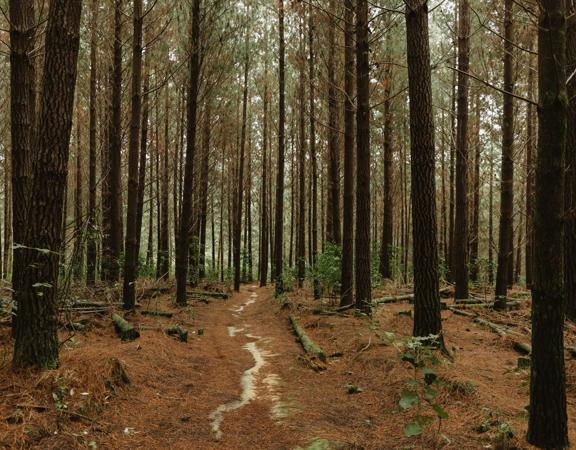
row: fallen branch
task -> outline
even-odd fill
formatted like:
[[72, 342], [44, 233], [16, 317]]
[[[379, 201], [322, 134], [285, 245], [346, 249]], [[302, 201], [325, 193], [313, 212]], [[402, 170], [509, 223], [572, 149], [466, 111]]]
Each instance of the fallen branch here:
[[461, 310], [454, 307], [449, 307], [448, 309], [455, 314], [463, 316], [472, 318], [476, 318], [478, 315], [477, 313], [465, 311], [466, 310]]
[[187, 294], [191, 296], [206, 297], [210, 297], [223, 299], [227, 299], [229, 298], [229, 294], [224, 292], [210, 291], [191, 291]]
[[[397, 296], [384, 297], [382, 298], [372, 300], [372, 305], [375, 306], [383, 304], [396, 303], [407, 301], [413, 302], [415, 296], [413, 292], [412, 294], [405, 294]], [[451, 287], [446, 287], [439, 290], [440, 294], [451, 292]]]
[[493, 331], [502, 336], [509, 334], [521, 336], [521, 334], [511, 329], [506, 327], [500, 326], [494, 323], [480, 318], [477, 318], [473, 321], [478, 324], [489, 328]]
[[513, 349], [519, 353], [523, 355], [527, 355], [531, 354], [532, 350], [531, 345], [527, 343], [519, 342], [514, 342], [513, 345]]
[[162, 317], [171, 318], [173, 317], [173, 313], [164, 311], [156, 310], [144, 310], [146, 311], [141, 311], [141, 315]]
[[124, 318], [117, 314], [112, 314], [112, 320], [114, 324], [115, 330], [122, 340], [129, 341], [133, 340], [141, 336], [139, 333], [134, 327], [134, 326], [127, 322]]
[[183, 329], [178, 325], [174, 325], [166, 329], [166, 334], [170, 336], [178, 336], [179, 340], [183, 342], [188, 342], [188, 331], [187, 331]]
[[317, 356], [322, 362], [326, 362], [326, 355], [322, 350], [315, 342], [310, 339], [301, 327], [298, 321], [294, 316], [290, 316], [290, 320], [295, 333], [299, 339], [302, 346], [307, 353], [311, 353]]

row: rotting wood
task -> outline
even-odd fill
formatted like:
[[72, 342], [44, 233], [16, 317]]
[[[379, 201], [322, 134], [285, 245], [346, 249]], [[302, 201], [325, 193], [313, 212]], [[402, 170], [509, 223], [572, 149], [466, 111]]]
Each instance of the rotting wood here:
[[455, 314], [463, 316], [472, 318], [476, 318], [478, 315], [477, 313], [465, 311], [465, 310], [458, 309], [454, 307], [449, 307], [448, 309]]
[[322, 362], [326, 362], [326, 355], [322, 350], [313, 340], [309, 338], [300, 325], [298, 321], [294, 316], [290, 316], [290, 320], [295, 333], [299, 339], [302, 346], [307, 353], [311, 353], [317, 356]]
[[192, 297], [196, 296], [201, 297], [210, 297], [223, 299], [227, 299], [229, 298], [229, 294], [224, 292], [210, 291], [188, 291], [187, 295]]
[[481, 318], [477, 318], [473, 321], [478, 324], [489, 328], [496, 333], [502, 336], [509, 334], [512, 335], [516, 335], [521, 336], [521, 334], [507, 327], [499, 325]]
[[532, 350], [532, 348], [530, 344], [516, 341], [513, 344], [513, 349], [519, 353], [523, 355], [527, 355], [531, 354]]
[[133, 325], [126, 321], [124, 318], [117, 314], [112, 314], [112, 320], [114, 324], [115, 330], [122, 340], [129, 341], [133, 340], [140, 337], [140, 333], [135, 329]]
[[170, 336], [177, 336], [181, 342], [188, 342], [188, 331], [185, 330], [178, 325], [173, 325], [165, 330], [166, 334]]

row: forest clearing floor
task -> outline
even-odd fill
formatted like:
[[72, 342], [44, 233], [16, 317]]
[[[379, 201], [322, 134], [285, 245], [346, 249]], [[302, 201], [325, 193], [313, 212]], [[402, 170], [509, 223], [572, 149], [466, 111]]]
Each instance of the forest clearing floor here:
[[[352, 449], [531, 448], [525, 444], [529, 371], [518, 367], [519, 354], [514, 349], [514, 343], [529, 343], [530, 309], [526, 291], [516, 290], [512, 293], [523, 299], [518, 309], [501, 313], [480, 306], [463, 309], [501, 327], [501, 334], [451, 310], [442, 311], [445, 339], [454, 357], [453, 363], [443, 358], [438, 370], [443, 383], [439, 389], [439, 402], [450, 416], [439, 426], [434, 422], [421, 437], [405, 438], [403, 426], [413, 420], [414, 410], [402, 411], [398, 404], [401, 390], [414, 373], [390, 338], [392, 332], [398, 339], [411, 335], [410, 303], [394, 303], [378, 306], [372, 319], [356, 315], [353, 310], [337, 312], [335, 301], [313, 301], [309, 289], [293, 292], [279, 300], [273, 298], [273, 289], [249, 284], [226, 300], [202, 296], [190, 301], [188, 308], [176, 308], [172, 286], [166, 285], [151, 298], [141, 294], [138, 311], [125, 317], [140, 330], [140, 338], [124, 343], [115, 335], [108, 312], [84, 315], [90, 328], [81, 332], [62, 331], [61, 368], [55, 371], [13, 373], [10, 364], [12, 342], [8, 326], [0, 326], [0, 448], [85, 449], [303, 449], [346, 448]], [[304, 331], [323, 349], [328, 358], [325, 364], [304, 353], [291, 328], [289, 314], [297, 317]], [[576, 443], [576, 362], [568, 351], [566, 355], [571, 442]], [[177, 324], [190, 332], [187, 343], [165, 334], [166, 327]], [[120, 360], [131, 382], [127, 386], [112, 368], [114, 359]], [[576, 345], [576, 326], [566, 323], [566, 346]], [[375, 297], [402, 295], [410, 290], [398, 287], [375, 293]], [[172, 312], [172, 318], [141, 315], [142, 310]], [[93, 299], [110, 294], [105, 289], [89, 292]]]

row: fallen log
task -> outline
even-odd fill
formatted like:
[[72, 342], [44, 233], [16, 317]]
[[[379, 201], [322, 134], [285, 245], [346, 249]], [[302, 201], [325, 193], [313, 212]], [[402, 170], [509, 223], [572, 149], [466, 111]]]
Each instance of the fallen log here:
[[496, 333], [502, 336], [509, 334], [521, 336], [521, 334], [509, 328], [503, 326], [499, 326], [499, 325], [481, 318], [475, 318], [474, 322], [485, 327], [489, 328]]
[[[382, 298], [372, 300], [372, 305], [375, 306], [383, 304], [396, 303], [407, 301], [413, 302], [414, 298], [414, 294], [413, 293], [409, 294], [405, 294], [397, 296], [384, 297]], [[442, 294], [451, 290], [450, 286], [440, 289], [439, 293]]]
[[455, 314], [463, 316], [473, 318], [475, 318], [479, 315], [476, 313], [470, 312], [463, 310], [458, 309], [454, 307], [449, 307], [448, 309]]
[[322, 350], [314, 341], [309, 338], [300, 325], [298, 321], [294, 316], [290, 316], [290, 320], [295, 333], [299, 339], [302, 346], [307, 353], [311, 353], [317, 356], [322, 362], [326, 362], [326, 355]]
[[175, 325], [170, 327], [165, 330], [166, 334], [170, 336], [177, 336], [181, 342], [188, 342], [188, 331], [185, 330], [178, 325]]
[[139, 333], [132, 325], [124, 319], [124, 318], [117, 314], [113, 314], [112, 319], [115, 329], [117, 333], [122, 340], [129, 341], [133, 340], [141, 336]]
[[513, 349], [519, 353], [523, 355], [527, 355], [531, 354], [532, 350], [531, 345], [527, 343], [519, 342], [514, 342], [513, 345]]
[[174, 313], [165, 311], [158, 310], [146, 310], [141, 312], [142, 315], [151, 316], [161, 317], [172, 318]]
[[222, 299], [227, 299], [229, 298], [229, 294], [224, 292], [212, 291], [190, 291], [189, 290], [188, 295], [194, 296], [205, 297], [210, 297]]

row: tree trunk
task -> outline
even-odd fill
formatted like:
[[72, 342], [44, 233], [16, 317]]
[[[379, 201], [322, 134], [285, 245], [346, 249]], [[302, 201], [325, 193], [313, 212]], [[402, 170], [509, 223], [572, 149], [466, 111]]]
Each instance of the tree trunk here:
[[481, 128], [480, 103], [480, 95], [476, 95], [475, 111], [474, 136], [474, 147], [475, 153], [474, 162], [473, 185], [473, 194], [472, 217], [470, 241], [470, 278], [473, 282], [477, 282], [479, 278], [479, 241], [480, 237], [479, 232], [480, 208], [480, 190], [481, 182], [480, 177], [481, 155], [480, 126]]
[[[309, 4], [309, 8], [308, 12], [309, 16], [308, 32], [309, 46], [309, 92], [310, 140], [311, 182], [311, 237], [311, 264], [315, 272], [317, 256], [318, 234], [318, 207], [317, 203], [318, 193], [318, 173], [316, 149], [315, 90], [315, 63], [314, 40], [315, 29], [312, 4]], [[318, 279], [314, 274], [313, 284], [314, 298], [319, 300], [320, 294]]]
[[261, 179], [262, 186], [261, 231], [260, 261], [259, 263], [260, 269], [259, 278], [261, 287], [266, 286], [267, 282], [269, 259], [269, 241], [268, 202], [268, 156], [268, 111], [269, 99], [268, 76], [268, 65], [266, 61], [265, 72], [263, 106], [263, 126], [262, 149], [263, 158], [262, 163]]
[[[382, 239], [380, 251], [380, 263], [379, 267], [382, 278], [387, 279], [392, 279], [391, 253], [393, 242], [394, 214], [393, 191], [393, 182], [392, 178], [394, 151], [393, 146], [393, 120], [391, 108], [392, 84], [392, 65], [388, 64], [385, 71], [384, 108], [384, 181]], [[390, 53], [390, 42], [388, 42], [388, 56]]]
[[354, 51], [354, 8], [352, 0], [345, 0], [344, 5], [344, 89], [345, 93], [344, 108], [344, 179], [343, 202], [342, 264], [341, 269], [341, 295], [340, 306], [346, 306], [354, 303], [354, 279], [353, 275], [354, 265], [354, 172], [355, 166], [354, 131], [354, 70], [355, 66]]
[[103, 254], [102, 277], [105, 281], [112, 282], [118, 281], [120, 270], [121, 238], [121, 203], [120, 199], [121, 185], [120, 175], [121, 167], [121, 154], [122, 134], [121, 125], [122, 67], [122, 44], [123, 0], [114, 0], [114, 23], [113, 56], [110, 79], [111, 85], [110, 96], [110, 109], [108, 131], [108, 146], [107, 171], [105, 175], [108, 179], [107, 183], [106, 196], [103, 200], [105, 204], [104, 213], [104, 218], [106, 222], [103, 246]]
[[78, 281], [82, 279], [84, 266], [84, 227], [83, 204], [83, 197], [82, 150], [80, 109], [77, 109], [76, 138], [76, 162], [75, 179], [74, 202], [74, 246], [72, 262], [74, 278]]
[[125, 241], [126, 255], [125, 253], [123, 288], [123, 308], [129, 310], [134, 309], [136, 298], [137, 263], [138, 254], [137, 223], [139, 144], [141, 119], [142, 69], [142, 30], [143, 26], [142, 7], [142, 0], [134, 0], [133, 25], [132, 68], [131, 93], [131, 105], [130, 128], [128, 156], [128, 198]]
[[469, 243], [468, 202], [468, 125], [469, 118], [468, 107], [468, 78], [466, 74], [469, 70], [470, 45], [469, 40], [470, 28], [469, 5], [468, 0], [459, 0], [459, 25], [458, 66], [459, 70], [458, 77], [457, 121], [456, 158], [456, 210], [452, 264], [455, 282], [455, 300], [468, 299], [469, 295], [468, 290], [468, 247]]
[[[526, 180], [526, 231], [525, 254], [526, 280], [526, 287], [530, 289], [532, 284], [533, 260], [533, 241], [534, 189], [534, 150], [536, 139], [534, 130], [535, 120], [535, 108], [533, 104], [528, 105], [527, 117]], [[535, 64], [533, 62], [534, 57], [531, 57], [530, 69], [528, 76], [528, 88], [529, 96], [532, 100], [534, 96], [534, 72], [533, 68]], [[567, 56], [570, 62], [569, 53]], [[530, 47], [533, 48], [533, 42]], [[574, 60], [576, 63], [576, 54]], [[566, 226], [570, 227], [567, 222]], [[566, 232], [570, 231], [566, 228]]]
[[283, 277], [283, 242], [284, 208], [284, 192], [285, 124], [285, 48], [284, 25], [284, 0], [278, 0], [279, 28], [279, 111], [278, 134], [278, 148], [277, 167], [276, 190], [275, 226], [274, 237], [274, 278], [276, 285], [276, 293], [280, 294], [284, 292]]
[[[32, 56], [34, 47], [36, 25], [35, 18], [35, 0], [10, 0], [9, 4], [10, 12], [10, 71], [11, 115], [10, 119], [11, 133], [11, 173], [12, 195], [12, 225], [14, 246], [13, 255], [12, 278], [12, 297], [16, 306], [22, 290], [26, 271], [24, 264], [24, 247], [28, 245], [26, 241], [27, 214], [29, 210], [31, 175], [31, 165], [35, 132], [35, 93], [36, 71]], [[18, 312], [13, 318], [13, 334], [18, 330]]]
[[305, 93], [305, 85], [306, 79], [304, 32], [303, 19], [301, 16], [299, 31], [299, 48], [301, 60], [299, 66], [299, 137], [300, 139], [298, 156], [299, 172], [298, 177], [299, 187], [298, 192], [299, 196], [298, 205], [298, 220], [296, 261], [297, 271], [298, 287], [302, 288], [304, 284], [306, 267], [305, 235], [306, 225], [306, 181], [305, 158], [307, 150], [306, 145], [306, 137], [305, 116], [306, 112]]
[[407, 48], [410, 106], [410, 131], [411, 141], [413, 236], [414, 284], [414, 336], [441, 335], [442, 328], [440, 311], [436, 222], [434, 125], [432, 111], [432, 100], [428, 22], [428, 6], [426, 0], [407, 0], [406, 5]]
[[[149, 101], [150, 79], [149, 69], [146, 64], [144, 79], [141, 126], [139, 165], [138, 182], [137, 216], [136, 221], [136, 263], [138, 266], [139, 255], [142, 237], [142, 228], [144, 208], [144, 202], [146, 183], [146, 167], [148, 148], [148, 137]], [[151, 226], [149, 232], [152, 233]]]
[[164, 134], [164, 143], [161, 155], [161, 194], [161, 203], [159, 253], [160, 258], [158, 262], [159, 270], [159, 279], [168, 280], [170, 273], [170, 257], [169, 253], [170, 243], [169, 204], [169, 150], [170, 142], [169, 131], [170, 109], [170, 101], [169, 90], [165, 89], [165, 96]]
[[234, 215], [234, 236], [233, 240], [234, 254], [234, 290], [239, 292], [241, 279], [241, 237], [243, 210], [244, 184], [245, 149], [246, 145], [247, 110], [248, 96], [249, 54], [249, 34], [246, 30], [245, 50], [244, 73], [243, 101], [242, 106], [242, 125], [240, 142], [236, 192], [237, 192]]
[[370, 117], [370, 81], [368, 4], [367, 0], [357, 0], [356, 9], [356, 75], [357, 89], [356, 156], [357, 160], [356, 177], [356, 217], [355, 252], [356, 305], [359, 310], [367, 314], [371, 314], [371, 257], [370, 234]]
[[94, 286], [96, 278], [97, 250], [97, 246], [98, 228], [96, 214], [96, 191], [97, 187], [96, 180], [97, 126], [97, 64], [98, 42], [97, 28], [98, 20], [98, 0], [92, 0], [91, 9], [91, 27], [90, 50], [90, 81], [89, 118], [90, 122], [89, 127], [89, 195], [88, 214], [87, 237], [87, 269], [86, 280], [88, 286]]
[[534, 265], [534, 277], [532, 291], [532, 355], [530, 385], [530, 402], [528, 432], [527, 437], [528, 442], [540, 448], [555, 449], [568, 448], [566, 397], [566, 384], [563, 334], [565, 293], [563, 275], [564, 183], [564, 156], [567, 139], [568, 96], [566, 86], [566, 13], [564, 0], [544, 0], [540, 2], [538, 59], [539, 85], [539, 132], [536, 177], [534, 224], [534, 259], [539, 263]]
[[[70, 135], [71, 131], [80, 36], [81, 0], [51, 0], [46, 31], [41, 103], [38, 124], [38, 141], [32, 166], [32, 180], [26, 230], [29, 246], [24, 252], [24, 271], [21, 288], [17, 293], [20, 319], [16, 330], [13, 363], [14, 367], [54, 368], [58, 366], [57, 300], [60, 251], [62, 244], [62, 217], [65, 188], [67, 180]], [[39, 252], [34, 249], [48, 249], [50, 252]]]
[[211, 99], [207, 98], [205, 108], [205, 123], [203, 133], [202, 158], [200, 176], [200, 241], [199, 276], [202, 280], [206, 275], [206, 239], [207, 219], [208, 197], [208, 187], [210, 160], [211, 128]]
[[190, 74], [188, 94], [187, 133], [187, 145], [181, 214], [179, 234], [176, 247], [176, 271], [177, 287], [176, 302], [180, 305], [186, 305], [186, 285], [188, 269], [189, 232], [191, 224], [195, 149], [196, 145], [196, 127], [197, 103], [200, 69], [200, 0], [193, 0], [192, 7], [191, 52]]
[[335, 70], [336, 41], [335, 34], [335, 19], [332, 15], [336, 10], [334, 0], [330, 0], [329, 5], [330, 15], [328, 18], [328, 43], [329, 47], [328, 52], [328, 123], [328, 189], [326, 207], [326, 241], [335, 244], [340, 245], [341, 241], [340, 222], [340, 183], [339, 138], [338, 136], [339, 130], [337, 88]]
[[513, 62], [513, 41], [514, 37], [513, 18], [513, 0], [505, 0], [504, 37], [504, 89], [507, 93], [504, 96], [502, 135], [501, 201], [500, 224], [499, 234], [498, 263], [496, 281], [496, 289], [495, 294], [496, 298], [495, 307], [499, 309], [505, 309], [508, 284], [512, 281], [509, 277], [509, 265], [513, 250], [513, 210], [514, 194], [513, 190], [514, 172], [514, 106], [513, 99], [514, 85]]

